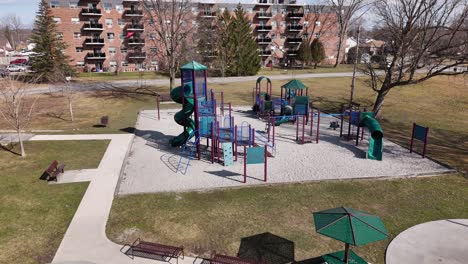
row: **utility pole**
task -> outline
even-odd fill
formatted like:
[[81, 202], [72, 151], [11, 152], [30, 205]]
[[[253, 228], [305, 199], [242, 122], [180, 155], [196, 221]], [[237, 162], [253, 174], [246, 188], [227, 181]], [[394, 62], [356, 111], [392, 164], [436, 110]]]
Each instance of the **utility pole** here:
[[358, 61], [359, 57], [359, 45], [360, 33], [361, 25], [359, 25], [357, 31], [357, 41], [355, 55], [355, 59], [353, 69], [353, 73], [351, 87], [350, 98], [349, 107], [351, 108], [353, 102], [354, 96], [355, 83], [356, 71]]

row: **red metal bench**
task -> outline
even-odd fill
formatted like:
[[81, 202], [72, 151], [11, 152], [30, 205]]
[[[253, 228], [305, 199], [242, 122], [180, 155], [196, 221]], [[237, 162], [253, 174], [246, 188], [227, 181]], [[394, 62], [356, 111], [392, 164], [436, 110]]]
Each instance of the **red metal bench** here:
[[[125, 244], [120, 251], [133, 259], [135, 256], [140, 257], [157, 260], [168, 262], [174, 258], [176, 258], [178, 264], [178, 259], [181, 255], [183, 260], [184, 254], [183, 247], [180, 247], [165, 245], [151, 242], [141, 241], [139, 237], [138, 239], [134, 241], [132, 245]], [[122, 250], [127, 247], [129, 248], [125, 251]]]
[[64, 173], [64, 170], [65, 164], [59, 164], [57, 160], [54, 160], [44, 172], [41, 177], [41, 179], [52, 181], [52, 180], [57, 181], [57, 178], [60, 173]]

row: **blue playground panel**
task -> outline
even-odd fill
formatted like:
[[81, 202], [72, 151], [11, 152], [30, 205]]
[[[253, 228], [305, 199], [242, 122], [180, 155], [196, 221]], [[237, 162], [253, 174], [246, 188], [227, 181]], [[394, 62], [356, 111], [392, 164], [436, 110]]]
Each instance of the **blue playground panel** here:
[[207, 117], [200, 117], [200, 135], [204, 135], [203, 136], [207, 135], [211, 135], [212, 131], [212, 124], [214, 121], [214, 117], [210, 116], [205, 116]]
[[425, 141], [426, 137], [427, 128], [426, 127], [418, 126], [420, 125], [415, 125], [414, 134], [414, 138], [423, 141]]
[[351, 112], [350, 121], [350, 123], [354, 125], [358, 125], [358, 118], [360, 113], [358, 112]]
[[265, 155], [264, 151], [265, 151], [264, 147], [251, 147], [247, 149], [247, 164], [263, 164], [265, 161]]
[[306, 113], [307, 106], [305, 105], [295, 105], [294, 110], [296, 112], [293, 112], [297, 115], [305, 115]]
[[222, 144], [223, 152], [224, 166], [229, 166], [233, 165], [233, 150], [232, 143], [228, 142]]

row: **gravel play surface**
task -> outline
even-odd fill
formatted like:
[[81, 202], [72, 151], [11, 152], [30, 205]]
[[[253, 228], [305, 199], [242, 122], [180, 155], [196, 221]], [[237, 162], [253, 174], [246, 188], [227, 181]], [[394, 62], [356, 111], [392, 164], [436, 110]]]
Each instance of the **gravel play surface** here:
[[[295, 142], [296, 128], [293, 124], [284, 124], [276, 127], [276, 156], [268, 159], [268, 183], [263, 182], [264, 171], [263, 164], [247, 165], [247, 184], [242, 183], [243, 177], [243, 159], [241, 158], [231, 166], [225, 166], [211, 163], [211, 150], [203, 151], [202, 160], [192, 160], [186, 172], [184, 165], [176, 172], [182, 149], [170, 147], [169, 140], [173, 137], [181, 133], [183, 128], [175, 123], [173, 117], [180, 109], [161, 110], [161, 120], [157, 121], [157, 111], [141, 111], [135, 129], [136, 136], [122, 173], [117, 191], [119, 195], [142, 193], [199, 190], [204, 190], [216, 188], [275, 183], [284, 183], [336, 179], [395, 177], [426, 175], [431, 175], [449, 172], [450, 169], [428, 159], [422, 159], [420, 155], [414, 153], [410, 154], [408, 150], [385, 139], [384, 130], [384, 146], [383, 161], [366, 160], [367, 140], [369, 134], [366, 130], [365, 138], [358, 147], [354, 146], [354, 141], [347, 141], [339, 137], [339, 128], [335, 131], [329, 128], [330, 121], [339, 119], [327, 116], [322, 116], [320, 126], [320, 142], [301, 145]], [[234, 108], [233, 114], [236, 124], [240, 124], [245, 121], [251, 124], [257, 131], [265, 131], [265, 123], [253, 116], [249, 108]], [[206, 144], [206, 139], [201, 139], [202, 145]], [[188, 161], [184, 158], [182, 164]], [[346, 124], [343, 131], [347, 131]], [[244, 151], [239, 147], [239, 152]]]

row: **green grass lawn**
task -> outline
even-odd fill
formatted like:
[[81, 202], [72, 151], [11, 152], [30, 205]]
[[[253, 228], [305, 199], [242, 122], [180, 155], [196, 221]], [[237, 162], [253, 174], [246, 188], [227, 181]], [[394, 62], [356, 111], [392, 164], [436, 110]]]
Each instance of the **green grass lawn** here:
[[25, 142], [27, 157], [23, 158], [12, 153], [19, 151], [17, 147], [9, 151], [0, 149], [0, 172], [2, 181], [0, 188], [0, 263], [50, 263], [73, 216], [88, 185], [87, 183], [81, 183], [57, 185], [49, 185], [46, 181], [38, 180], [42, 173], [50, 164], [55, 159], [66, 164], [65, 170], [71, 170], [91, 168], [97, 168], [109, 142], [110, 141], [43, 141]]
[[327, 73], [348, 72], [352, 72], [354, 66], [350, 64], [342, 64], [335, 68], [331, 65], [320, 65], [315, 69], [311, 66], [306, 67], [302, 69], [303, 68], [287, 69], [282, 69], [275, 67], [273, 69], [269, 68], [263, 68], [256, 74], [259, 76], [285, 75], [299, 74], [318, 73]]
[[450, 218], [468, 218], [466, 207], [468, 200], [468, 190], [465, 178], [455, 175], [441, 177], [388, 180], [332, 181], [301, 184], [278, 185], [270, 187], [257, 187], [203, 192], [154, 194], [125, 196], [115, 200], [107, 227], [107, 235], [117, 243], [130, 242], [139, 237], [145, 240], [184, 246], [190, 254], [209, 256], [213, 252], [236, 255], [238, 251], [241, 238], [265, 232], [270, 232], [296, 242], [296, 260], [303, 260], [334, 251], [343, 250], [344, 244], [315, 233], [312, 212], [340, 206], [345, 206], [369, 212], [381, 216], [391, 235], [390, 239], [357, 248], [356, 252], [372, 263], [384, 263], [384, 252], [391, 239], [405, 229], [422, 222]]
[[79, 73], [77, 79], [79, 81], [102, 81], [125, 80], [129, 80], [150, 79], [165, 79], [169, 78], [161, 74], [158, 74], [154, 72], [121, 72], [117, 75], [113, 72], [92, 72], [88, 73]]

